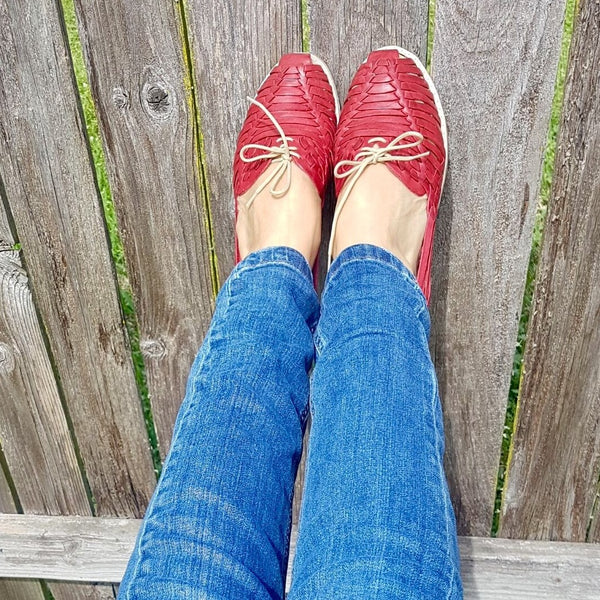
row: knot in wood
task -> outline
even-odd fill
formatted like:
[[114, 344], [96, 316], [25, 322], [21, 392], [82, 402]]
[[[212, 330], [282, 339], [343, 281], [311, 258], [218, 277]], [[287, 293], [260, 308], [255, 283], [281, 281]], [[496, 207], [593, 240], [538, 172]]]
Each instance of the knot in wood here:
[[113, 102], [118, 109], [129, 109], [131, 105], [130, 103], [129, 92], [121, 87], [114, 87], [112, 96]]
[[164, 112], [169, 109], [170, 101], [168, 91], [167, 91], [158, 85], [151, 85], [147, 91], [147, 101], [151, 109], [160, 112]]
[[142, 92], [142, 104], [147, 114], [154, 119], [165, 119], [169, 118], [174, 109], [175, 101], [175, 97], [173, 89], [165, 82], [161, 81], [145, 82]]
[[12, 372], [15, 367], [15, 360], [14, 353], [11, 347], [4, 343], [0, 341], [0, 374], [8, 374]]
[[159, 359], [166, 357], [167, 353], [167, 347], [163, 339], [147, 339], [140, 341], [140, 349], [143, 355], [148, 358]]

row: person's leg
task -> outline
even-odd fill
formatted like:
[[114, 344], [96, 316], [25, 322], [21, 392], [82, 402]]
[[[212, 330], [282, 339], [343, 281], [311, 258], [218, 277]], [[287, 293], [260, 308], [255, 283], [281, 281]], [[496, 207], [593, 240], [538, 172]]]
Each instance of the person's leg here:
[[296, 557], [289, 600], [458, 599], [462, 597], [455, 522], [443, 468], [444, 433], [438, 386], [428, 347], [430, 321], [427, 307], [433, 226], [443, 183], [446, 150], [445, 127], [439, 100], [422, 64], [401, 49], [388, 48], [371, 54], [356, 73], [340, 118], [335, 148], [338, 199], [330, 245], [330, 258], [335, 258], [327, 277], [315, 340], [317, 356], [311, 387], [312, 422]]
[[311, 429], [298, 543], [289, 600], [378, 599], [456, 599], [461, 597], [455, 523], [443, 469], [443, 424], [436, 378], [428, 347], [429, 317], [424, 297], [412, 274], [397, 257], [380, 247], [365, 244], [348, 247], [335, 259], [327, 278], [316, 335], [317, 357], [311, 385]]
[[308, 406], [308, 372], [315, 356], [312, 335], [320, 310], [310, 269], [318, 250], [321, 216], [321, 197], [331, 166], [336, 100], [328, 75], [322, 63], [309, 54], [284, 55], [263, 83], [241, 129], [234, 160], [234, 192], [236, 199], [236, 258], [239, 262], [221, 289], [212, 323], [191, 371], [184, 400], [175, 425], [173, 441], [156, 490], [148, 508], [118, 595], [121, 600], [228, 599], [279, 599], [283, 597], [291, 519], [292, 494]]
[[118, 595], [121, 600], [222, 599], [282, 599], [287, 559], [293, 486], [302, 443], [308, 399], [308, 372], [313, 360], [312, 330], [318, 316], [318, 302], [312, 283], [312, 272], [305, 258], [293, 248], [271, 247], [253, 253], [235, 267], [219, 294], [212, 323], [191, 370], [186, 395], [178, 415], [172, 445], [155, 492], [146, 513]]

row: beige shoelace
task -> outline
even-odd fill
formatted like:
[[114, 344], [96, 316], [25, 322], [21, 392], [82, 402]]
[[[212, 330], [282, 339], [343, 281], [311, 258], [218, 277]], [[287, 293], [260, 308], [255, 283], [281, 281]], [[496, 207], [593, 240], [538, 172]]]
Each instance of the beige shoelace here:
[[[271, 121], [277, 130], [280, 137], [276, 139], [282, 145], [270, 147], [259, 144], [247, 144], [240, 149], [239, 156], [242, 161], [248, 163], [267, 159], [271, 160], [278, 165], [252, 195], [246, 204], [249, 209], [256, 197], [273, 181], [273, 184], [270, 190], [272, 196], [278, 198], [283, 196], [288, 192], [291, 185], [291, 173], [292, 157], [300, 158], [300, 155], [296, 152], [297, 148], [288, 144], [294, 140], [293, 138], [286, 136], [282, 128], [270, 111], [261, 102], [249, 97], [247, 99], [252, 103], [258, 106], [267, 116]], [[246, 157], [246, 152], [251, 149], [263, 151], [263, 153], [255, 155], [251, 157]], [[286, 180], [283, 188], [277, 189], [285, 174]]]
[[[334, 177], [339, 179], [350, 177], [337, 203], [332, 224], [328, 255], [328, 270], [332, 261], [333, 242], [339, 216], [356, 182], [360, 176], [369, 165], [395, 161], [402, 162], [414, 160], [428, 155], [429, 151], [414, 155], [392, 155], [391, 152], [405, 150], [419, 145], [424, 139], [423, 135], [414, 131], [408, 131], [398, 136], [385, 147], [365, 146], [358, 152], [353, 160], [346, 160], [338, 162], [334, 169]], [[386, 143], [385, 138], [377, 137], [368, 140], [368, 144]], [[405, 143], [399, 143], [407, 137], [416, 137], [416, 141]], [[351, 167], [343, 172], [339, 172], [342, 167]]]

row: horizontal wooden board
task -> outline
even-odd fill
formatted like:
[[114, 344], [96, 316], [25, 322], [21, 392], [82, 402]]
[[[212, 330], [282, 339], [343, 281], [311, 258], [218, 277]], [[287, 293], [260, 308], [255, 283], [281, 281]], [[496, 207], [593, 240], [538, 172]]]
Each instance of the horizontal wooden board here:
[[[0, 515], [0, 577], [32, 577], [41, 576], [72, 581], [121, 581], [141, 521], [124, 519]], [[553, 542], [540, 542], [482, 538], [459, 538], [465, 598], [484, 600], [538, 600], [553, 598], [564, 600], [596, 600], [600, 582], [600, 545]], [[292, 533], [291, 564], [297, 536], [295, 528]]]

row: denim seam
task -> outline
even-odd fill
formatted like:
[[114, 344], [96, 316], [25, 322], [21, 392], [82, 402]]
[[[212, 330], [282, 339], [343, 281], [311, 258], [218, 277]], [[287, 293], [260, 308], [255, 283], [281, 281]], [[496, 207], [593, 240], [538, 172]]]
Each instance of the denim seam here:
[[265, 259], [255, 263], [247, 264], [243, 264], [236, 271], [234, 275], [237, 279], [240, 273], [250, 270], [263, 267], [275, 265], [285, 267], [299, 275], [304, 283], [308, 283], [312, 289], [312, 283], [307, 278], [305, 273], [294, 265], [287, 261], [283, 260], [267, 260]]
[[[439, 393], [437, 379], [434, 371], [433, 375], [432, 414], [436, 439], [440, 438], [440, 432], [437, 415], [437, 403], [439, 400]], [[448, 502], [449, 498], [446, 489], [443, 495], [444, 501], [446, 544], [445, 562], [447, 565], [450, 561], [450, 553], [451, 543], [448, 518], [449, 510]], [[443, 467], [443, 457], [438, 457], [441, 459], [438, 461], [440, 480], [443, 487], [445, 484], [445, 475]], [[446, 600], [450, 599], [452, 591], [452, 583], [453, 573], [451, 573], [448, 592], [446, 596]], [[452, 572], [456, 571], [455, 570], [454, 566], [452, 566]]]
[[427, 307], [423, 294], [416, 281], [403, 270], [391, 263], [371, 256], [355, 258], [349, 259], [336, 266], [335, 270], [325, 283], [328, 289], [337, 278], [344, 265], [348, 265], [354, 263], [363, 263], [367, 260], [392, 269], [396, 272], [409, 284], [416, 294], [412, 299], [417, 302], [415, 306], [414, 301], [412, 308], [418, 318]]

